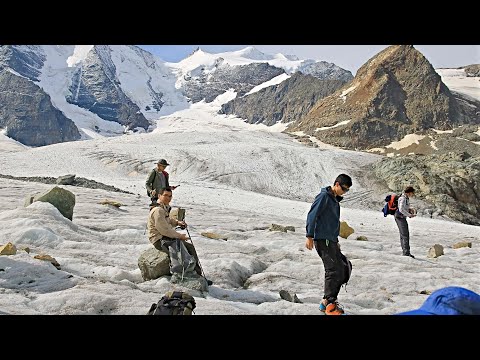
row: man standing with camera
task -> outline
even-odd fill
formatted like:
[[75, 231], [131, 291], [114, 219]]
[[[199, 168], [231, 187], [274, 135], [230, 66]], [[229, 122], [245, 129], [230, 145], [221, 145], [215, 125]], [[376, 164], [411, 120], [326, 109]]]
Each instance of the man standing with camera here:
[[157, 167], [153, 169], [149, 174], [145, 183], [147, 190], [148, 195], [151, 199], [152, 203], [156, 202], [156, 200], [162, 189], [169, 188], [172, 190], [179, 186], [169, 186], [169, 174], [165, 171], [166, 167], [170, 165], [165, 159], [160, 159], [157, 163]]

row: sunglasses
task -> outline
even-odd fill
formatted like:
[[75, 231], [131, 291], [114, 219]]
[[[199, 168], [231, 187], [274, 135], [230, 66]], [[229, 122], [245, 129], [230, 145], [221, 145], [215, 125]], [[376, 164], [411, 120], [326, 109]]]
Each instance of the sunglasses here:
[[349, 190], [349, 188], [345, 187], [345, 186], [340, 184], [341, 187], [344, 193], [348, 192]]

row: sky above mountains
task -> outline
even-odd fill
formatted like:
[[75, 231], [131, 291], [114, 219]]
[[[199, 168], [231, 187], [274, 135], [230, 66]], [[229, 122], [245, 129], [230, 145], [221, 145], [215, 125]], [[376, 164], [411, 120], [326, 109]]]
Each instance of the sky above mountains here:
[[[272, 54], [281, 53], [285, 55], [295, 55], [300, 59], [312, 59], [332, 62], [341, 67], [355, 74], [359, 67], [372, 57], [389, 45], [251, 45], [263, 52], [267, 54]], [[472, 64], [476, 63], [480, 63], [480, 45], [414, 45], [432, 64], [436, 68], [448, 67], [453, 68]], [[185, 58], [198, 47], [207, 52], [214, 53], [239, 50], [244, 48], [250, 45], [138, 45], [142, 48], [158, 56], [165, 61], [170, 62], [177, 62]]]

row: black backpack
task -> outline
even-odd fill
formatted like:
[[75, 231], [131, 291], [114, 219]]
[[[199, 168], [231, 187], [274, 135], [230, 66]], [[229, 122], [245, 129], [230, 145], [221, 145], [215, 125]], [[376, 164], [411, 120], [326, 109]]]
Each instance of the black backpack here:
[[352, 264], [348, 258], [342, 253], [340, 253], [341, 258], [343, 266], [344, 266], [344, 278], [342, 282], [342, 286], [344, 284], [346, 285], [348, 282], [350, 278], [352, 269]]
[[191, 315], [196, 306], [195, 300], [192, 296], [185, 292], [179, 291], [168, 291], [157, 303], [152, 304], [149, 311], [148, 311], [147, 315]]

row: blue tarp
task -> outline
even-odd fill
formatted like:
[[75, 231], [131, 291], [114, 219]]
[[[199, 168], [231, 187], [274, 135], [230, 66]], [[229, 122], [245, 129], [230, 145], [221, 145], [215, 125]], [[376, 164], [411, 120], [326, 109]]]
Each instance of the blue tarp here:
[[425, 301], [419, 309], [400, 313], [396, 315], [480, 315], [480, 295], [470, 290], [461, 287], [451, 286], [434, 291]]

